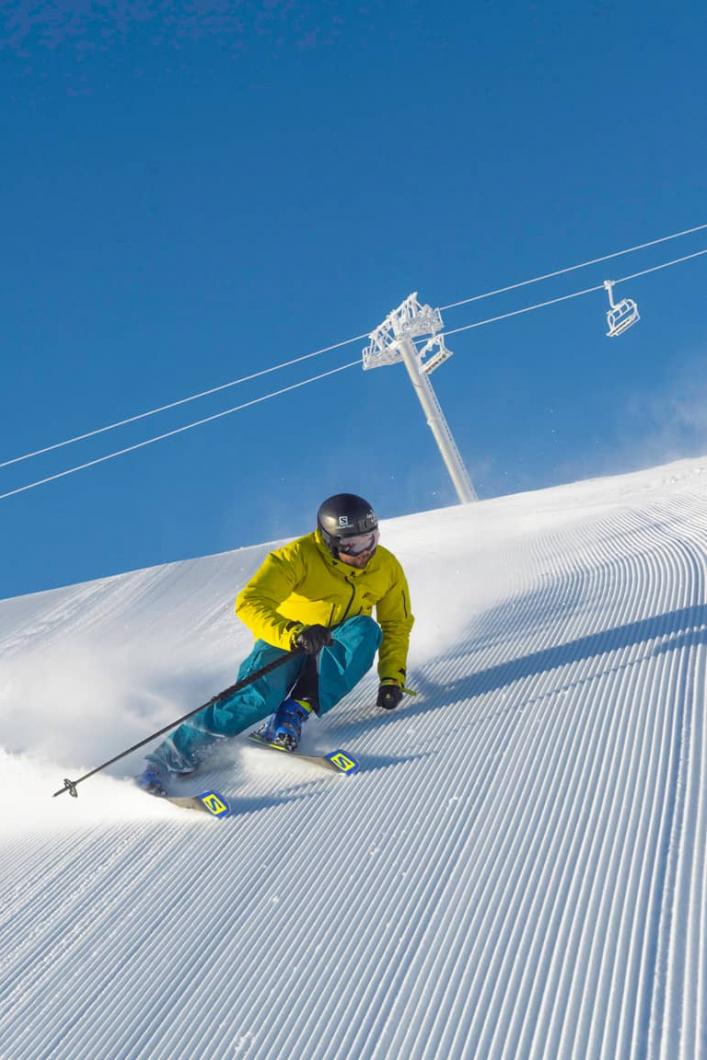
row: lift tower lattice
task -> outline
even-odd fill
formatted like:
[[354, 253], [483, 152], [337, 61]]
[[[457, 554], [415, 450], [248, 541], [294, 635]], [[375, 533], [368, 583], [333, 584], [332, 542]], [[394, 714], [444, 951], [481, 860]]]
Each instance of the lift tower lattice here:
[[[419, 303], [416, 291], [407, 297], [370, 335], [370, 343], [363, 352], [363, 366], [366, 370], [403, 361], [461, 503], [469, 503], [479, 500], [470, 477], [442, 410], [429, 378], [430, 374], [453, 354], [445, 345], [444, 335], [439, 334], [443, 326], [440, 311]], [[431, 337], [419, 348], [415, 345], [414, 339], [427, 335]]]

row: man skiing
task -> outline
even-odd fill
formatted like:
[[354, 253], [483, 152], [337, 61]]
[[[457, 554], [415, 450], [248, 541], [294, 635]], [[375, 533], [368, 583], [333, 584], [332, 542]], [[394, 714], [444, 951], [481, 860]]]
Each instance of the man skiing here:
[[[407, 581], [399, 561], [379, 543], [378, 519], [367, 501], [353, 494], [337, 494], [324, 501], [317, 512], [317, 530], [272, 552], [236, 598], [235, 612], [257, 639], [252, 652], [239, 668], [239, 681], [281, 656], [290, 655], [287, 661], [215, 706], [207, 707], [179, 726], [147, 758], [146, 767], [138, 783], [153, 794], [165, 794], [168, 776], [193, 773], [218, 739], [233, 736], [272, 715], [259, 732], [263, 738], [289, 751], [297, 748], [303, 723], [313, 714], [321, 716], [333, 708], [369, 670], [378, 651], [379, 688], [376, 705], [389, 710], [398, 706], [403, 697], [410, 632], [413, 624]], [[377, 622], [370, 616], [375, 605]]]

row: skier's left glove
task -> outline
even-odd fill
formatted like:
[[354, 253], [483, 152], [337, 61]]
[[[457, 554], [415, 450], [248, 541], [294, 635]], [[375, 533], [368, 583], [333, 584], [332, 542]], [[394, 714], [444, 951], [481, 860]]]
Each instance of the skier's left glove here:
[[378, 696], [376, 705], [387, 710], [395, 709], [399, 705], [403, 698], [403, 689], [398, 685], [394, 683], [384, 683], [379, 686]]

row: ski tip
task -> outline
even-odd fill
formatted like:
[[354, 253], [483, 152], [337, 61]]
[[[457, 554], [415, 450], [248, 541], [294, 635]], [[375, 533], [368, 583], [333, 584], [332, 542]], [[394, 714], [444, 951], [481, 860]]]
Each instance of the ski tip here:
[[224, 818], [230, 816], [232, 812], [228, 800], [220, 793], [214, 790], [210, 790], [198, 794], [194, 797], [208, 813], [217, 818]]
[[334, 769], [343, 774], [352, 775], [360, 770], [360, 763], [348, 752], [342, 749], [338, 749], [324, 756]]

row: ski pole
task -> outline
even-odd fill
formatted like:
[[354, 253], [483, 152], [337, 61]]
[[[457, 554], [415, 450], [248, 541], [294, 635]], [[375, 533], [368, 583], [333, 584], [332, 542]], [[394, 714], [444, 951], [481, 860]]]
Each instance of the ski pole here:
[[199, 712], [218, 703], [281, 666], [294, 655], [301, 654], [301, 649], [284, 654], [232, 685], [213, 696], [208, 702], [190, 711], [164, 727], [74, 781], [64, 778], [64, 787], [55, 792], [52, 797], [56, 797], [67, 790], [73, 798], [78, 796], [76, 789], [77, 785], [148, 743]]

